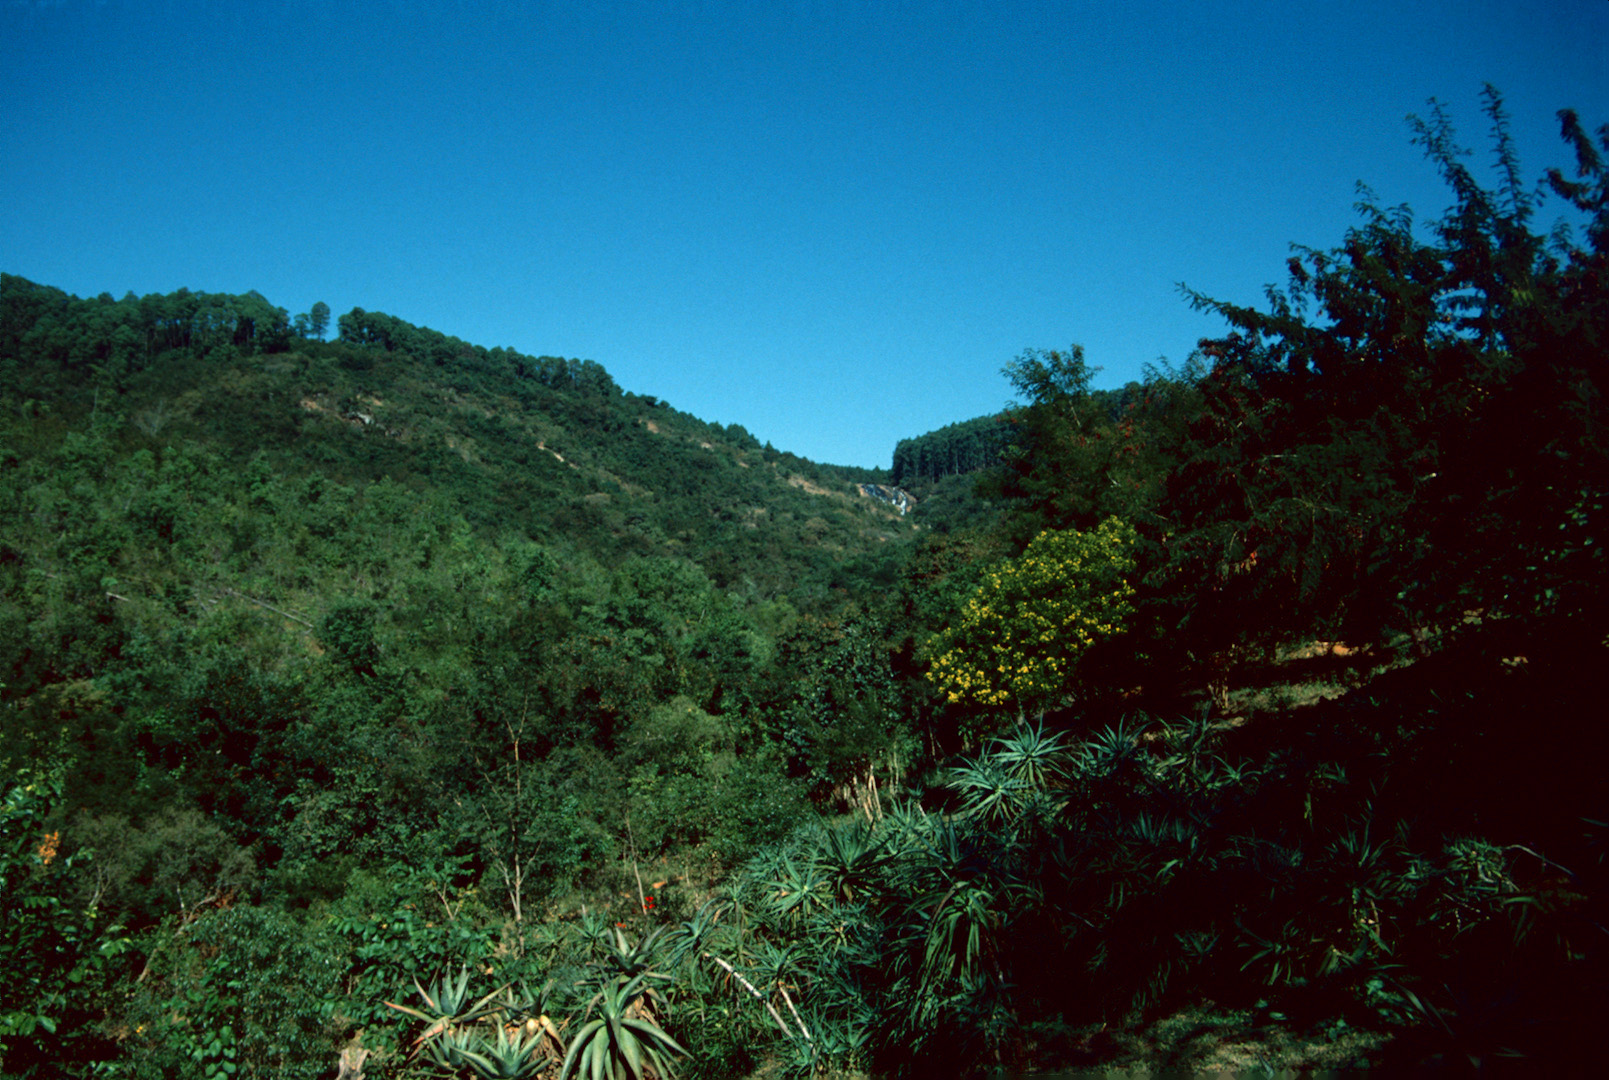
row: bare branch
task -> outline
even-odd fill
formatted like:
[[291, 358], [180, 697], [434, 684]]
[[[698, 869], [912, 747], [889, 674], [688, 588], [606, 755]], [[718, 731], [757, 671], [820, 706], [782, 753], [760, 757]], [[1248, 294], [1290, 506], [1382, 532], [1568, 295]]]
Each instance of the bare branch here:
[[774, 1018], [785, 1036], [792, 1038], [793, 1033], [771, 1002], [742, 975], [735, 970], [731, 964], [719, 957], [709, 953], [703, 954], [716, 963], [736, 979], [754, 998], [762, 1003]]

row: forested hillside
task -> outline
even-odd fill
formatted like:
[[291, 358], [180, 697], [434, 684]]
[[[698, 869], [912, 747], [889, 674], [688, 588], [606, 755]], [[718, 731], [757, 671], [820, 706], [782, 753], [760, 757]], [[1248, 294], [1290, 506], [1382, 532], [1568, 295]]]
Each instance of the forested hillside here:
[[[1482, 184], [1438, 112], [1414, 127], [1452, 207], [1430, 222], [1371, 201], [1334, 250], [1298, 250], [1260, 308], [1186, 294], [1230, 326], [1181, 366], [1099, 393], [1081, 348], [1025, 351], [1003, 371], [1019, 406], [899, 443], [892, 475], [814, 464], [617, 387], [601, 365], [486, 349], [374, 312], [289, 314], [255, 293], [79, 299], [8, 274], [0, 290], [0, 1072], [20, 1076], [346, 1076], [921, 1075], [1077, 1067], [1482, 1066], [1518, 1055], [1534, 1068], [1576, 1068], [1590, 1055], [1606, 984], [1609, 808], [1593, 754], [1609, 625], [1604, 540], [1609, 489], [1609, 136], [1560, 113], [1570, 164], [1528, 187], [1490, 94], [1498, 184]], [[910, 488], [911, 514], [861, 491], [880, 482]]]
[[[908, 484], [979, 472], [999, 465], [1003, 454], [1012, 443], [1011, 432], [1012, 417], [1000, 414], [955, 423], [921, 435], [900, 440], [893, 449], [892, 480], [897, 484]], [[1085, 405], [1093, 414], [1115, 422], [1127, 413], [1143, 392], [1142, 383], [1130, 383], [1117, 390], [1086, 389]]]

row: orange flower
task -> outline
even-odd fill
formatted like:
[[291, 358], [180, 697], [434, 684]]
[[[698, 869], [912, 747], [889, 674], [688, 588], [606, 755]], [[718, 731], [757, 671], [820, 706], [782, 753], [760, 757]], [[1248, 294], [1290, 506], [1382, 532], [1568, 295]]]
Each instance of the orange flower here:
[[43, 865], [48, 866], [59, 852], [60, 836], [59, 830], [46, 835], [44, 839], [37, 849], [37, 853]]

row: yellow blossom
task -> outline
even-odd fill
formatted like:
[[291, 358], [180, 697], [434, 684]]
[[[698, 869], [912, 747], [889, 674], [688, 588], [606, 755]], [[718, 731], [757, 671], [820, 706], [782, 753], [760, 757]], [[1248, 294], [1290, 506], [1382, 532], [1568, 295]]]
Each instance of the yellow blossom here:
[[1042, 531], [1019, 558], [1006, 561], [984, 574], [984, 583], [963, 603], [957, 622], [939, 636], [939, 655], [927, 674], [950, 702], [997, 705], [1013, 703], [1051, 704], [1069, 692], [1074, 660], [1100, 640], [1120, 634], [1133, 610], [1129, 600], [1136, 591], [1126, 579], [1134, 570], [1135, 533], [1115, 517], [1088, 531]]

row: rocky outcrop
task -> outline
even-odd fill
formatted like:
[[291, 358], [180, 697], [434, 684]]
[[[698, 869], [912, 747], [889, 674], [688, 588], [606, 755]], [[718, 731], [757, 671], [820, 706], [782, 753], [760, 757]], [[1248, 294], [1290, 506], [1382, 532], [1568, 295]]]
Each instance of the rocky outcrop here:
[[901, 488], [878, 484], [861, 484], [857, 486], [863, 496], [876, 499], [887, 503], [897, 509], [902, 516], [916, 505], [917, 500]]

